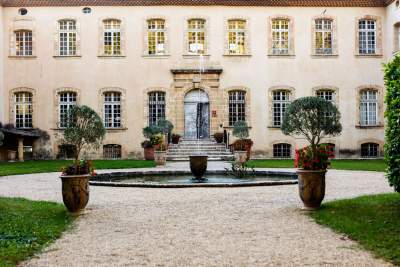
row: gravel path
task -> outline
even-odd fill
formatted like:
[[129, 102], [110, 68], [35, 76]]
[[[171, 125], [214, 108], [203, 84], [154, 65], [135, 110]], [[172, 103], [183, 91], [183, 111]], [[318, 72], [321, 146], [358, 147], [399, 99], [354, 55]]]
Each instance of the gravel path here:
[[[369, 253], [360, 249], [357, 244], [314, 223], [299, 210], [300, 203], [296, 184], [287, 186], [242, 188], [199, 188], [171, 189], [91, 187], [91, 197], [86, 213], [77, 220], [74, 227], [43, 253], [24, 263], [20, 266], [218, 266], [391, 266], [381, 260], [374, 259]], [[382, 173], [337, 171], [329, 170], [327, 178], [326, 200], [392, 191]], [[56, 173], [19, 176], [0, 177], [0, 195], [21, 197], [62, 202], [61, 193], [61, 184]]]

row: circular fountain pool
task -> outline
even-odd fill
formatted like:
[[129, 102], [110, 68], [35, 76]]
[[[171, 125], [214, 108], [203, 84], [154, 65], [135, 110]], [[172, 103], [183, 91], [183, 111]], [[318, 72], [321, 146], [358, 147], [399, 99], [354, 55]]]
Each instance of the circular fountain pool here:
[[297, 184], [297, 175], [293, 172], [269, 171], [254, 171], [248, 176], [239, 178], [228, 174], [224, 171], [207, 171], [204, 180], [199, 181], [194, 179], [192, 174], [188, 171], [158, 171], [142, 172], [138, 171], [136, 172], [119, 172], [99, 174], [91, 179], [90, 184], [96, 186], [129, 187], [142, 187], [165, 188], [199, 187], [232, 187], [255, 186], [263, 186], [284, 185]]

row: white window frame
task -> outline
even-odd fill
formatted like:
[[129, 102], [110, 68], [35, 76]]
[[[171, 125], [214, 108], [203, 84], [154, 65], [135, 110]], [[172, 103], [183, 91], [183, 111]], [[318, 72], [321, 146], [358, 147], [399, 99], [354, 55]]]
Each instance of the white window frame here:
[[[15, 127], [18, 128], [32, 128], [33, 126], [33, 94], [30, 92], [15, 92], [14, 95], [14, 113], [15, 111], [14, 119]], [[19, 118], [17, 117], [20, 116]]]
[[[58, 55], [61, 56], [75, 56], [77, 55], [78, 43], [77, 39], [78, 37], [77, 24], [76, 20], [70, 19], [63, 19], [58, 21]], [[65, 24], [66, 28], [63, 27], [63, 24]]]
[[[148, 108], [148, 125], [157, 125], [157, 124], [160, 119], [165, 119], [166, 117], [166, 93], [161, 91], [150, 91], [152, 92], [148, 92], [147, 96], [148, 100], [148, 105], [147, 110]], [[160, 97], [163, 96], [162, 98]], [[154, 98], [156, 99], [151, 99]]]
[[[188, 45], [187, 50], [189, 54], [199, 55], [201, 54], [205, 54], [206, 46], [206, 20], [204, 19], [194, 18], [192, 19], [188, 19], [187, 22], [187, 43]], [[194, 39], [191, 38], [191, 35], [193, 35]]]
[[[278, 143], [273, 145], [273, 157], [276, 158], [291, 158], [292, 156], [292, 145], [287, 143]], [[283, 155], [287, 153], [285, 152], [289, 152], [289, 156]], [[274, 153], [277, 152], [277, 154]], [[277, 155], [278, 154], [280, 155]]]
[[[333, 53], [333, 28], [334, 24], [332, 19], [320, 18], [319, 18], [315, 20], [315, 54], [320, 55], [332, 55]], [[321, 35], [322, 47], [318, 47], [318, 35]], [[328, 48], [326, 41], [328, 40], [329, 41]]]
[[[283, 120], [284, 114], [288, 105], [291, 103], [291, 95], [290, 91], [286, 90], [274, 90], [272, 93], [272, 123], [273, 127], [281, 127]], [[279, 99], [276, 99], [276, 96], [279, 96]]]
[[378, 124], [379, 116], [378, 118], [379, 112], [379, 111], [378, 91], [374, 90], [366, 89], [368, 90], [362, 90], [360, 93], [360, 107], [359, 105], [360, 113], [360, 125], [363, 126], [377, 126]]
[[[288, 19], [281, 19], [277, 18], [272, 20], [272, 25], [271, 30], [272, 28], [272, 51], [273, 55], [288, 55], [290, 50], [290, 20]], [[285, 34], [287, 34], [286, 41], [285, 38]], [[286, 24], [287, 28], [283, 26], [285, 26]]]
[[68, 127], [68, 121], [65, 121], [65, 119], [68, 119], [68, 114], [73, 106], [77, 105], [77, 93], [75, 92], [67, 91], [63, 91], [58, 94], [59, 108], [59, 128], [64, 128]]
[[122, 155], [122, 146], [118, 144], [105, 144], [107, 145], [103, 145], [103, 158], [108, 159], [121, 159]]
[[[247, 25], [247, 20], [243, 19], [230, 19], [227, 21], [228, 41], [227, 39], [228, 45], [228, 54], [231, 55], [244, 55], [247, 53], [246, 48], [247, 37], [246, 30], [248, 26]], [[235, 38], [234, 42], [231, 42], [231, 35]], [[243, 22], [243, 28], [239, 27], [241, 22], [242, 24]], [[239, 51], [241, 46], [243, 46], [243, 51]], [[231, 26], [231, 22], [232, 23], [234, 23], [232, 28]]]
[[336, 95], [334, 90], [326, 89], [320, 89], [315, 92], [316, 96], [324, 99], [335, 104]]
[[[377, 20], [373, 19], [360, 19], [358, 22], [358, 32], [359, 38], [358, 51], [360, 55], [373, 55], [377, 53], [377, 46], [378, 38], [377, 34], [378, 30], [378, 25]], [[372, 24], [374, 28], [369, 28]], [[361, 27], [364, 22], [364, 28]], [[373, 40], [369, 38], [373, 36]]]
[[245, 91], [237, 90], [233, 90], [228, 92], [228, 116], [229, 126], [234, 126], [234, 124], [238, 121], [246, 121], [246, 93]]
[[119, 92], [104, 92], [103, 95], [103, 101], [104, 115], [103, 119], [105, 128], [109, 129], [112, 128], [121, 128], [122, 126], [122, 100], [121, 102], [122, 94]]
[[[122, 24], [121, 20], [115, 19], [107, 19], [103, 20], [103, 54], [106, 56], [118, 56], [122, 55], [122, 32], [121, 27], [122, 29]], [[109, 43], [110, 49], [111, 50], [107, 50], [107, 43]]]
[[[153, 18], [155, 19], [148, 19], [147, 22], [147, 47], [148, 49], [147, 54], [150, 55], [165, 55], [166, 51], [166, 21], [163, 19]], [[150, 38], [154, 39], [154, 52], [152, 49], [150, 43], [151, 43]]]
[[[380, 152], [379, 149], [379, 144], [371, 142], [369, 142], [361, 144], [361, 157], [364, 158], [375, 158], [379, 157]], [[367, 146], [367, 155], [363, 154], [363, 146]], [[371, 154], [373, 153], [374, 155]]]
[[24, 56], [33, 56], [33, 31], [23, 29], [25, 30], [18, 30], [14, 31], [15, 47], [15, 55], [23, 57]]

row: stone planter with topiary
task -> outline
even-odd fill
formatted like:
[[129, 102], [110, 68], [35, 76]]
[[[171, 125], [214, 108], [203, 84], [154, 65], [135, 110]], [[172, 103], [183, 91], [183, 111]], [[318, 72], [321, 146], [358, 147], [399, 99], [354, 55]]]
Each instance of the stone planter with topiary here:
[[249, 128], [246, 122], [244, 121], [237, 121], [234, 125], [233, 132], [233, 136], [239, 139], [235, 141], [234, 146], [235, 161], [238, 163], [243, 164], [248, 160], [248, 150], [252, 148], [247, 146], [246, 145], [246, 141], [249, 136]]

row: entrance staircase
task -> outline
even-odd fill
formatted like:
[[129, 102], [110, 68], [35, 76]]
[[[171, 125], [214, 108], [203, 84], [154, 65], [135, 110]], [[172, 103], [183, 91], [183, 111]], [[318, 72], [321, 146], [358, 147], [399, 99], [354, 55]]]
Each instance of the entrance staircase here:
[[177, 144], [171, 144], [167, 152], [167, 161], [185, 161], [189, 160], [189, 156], [195, 154], [200, 154], [207, 155], [209, 160], [217, 161], [220, 160], [233, 160], [234, 156], [230, 150], [226, 148], [225, 144], [219, 144], [215, 142], [215, 140], [208, 139], [200, 140], [193, 140], [183, 139]]

